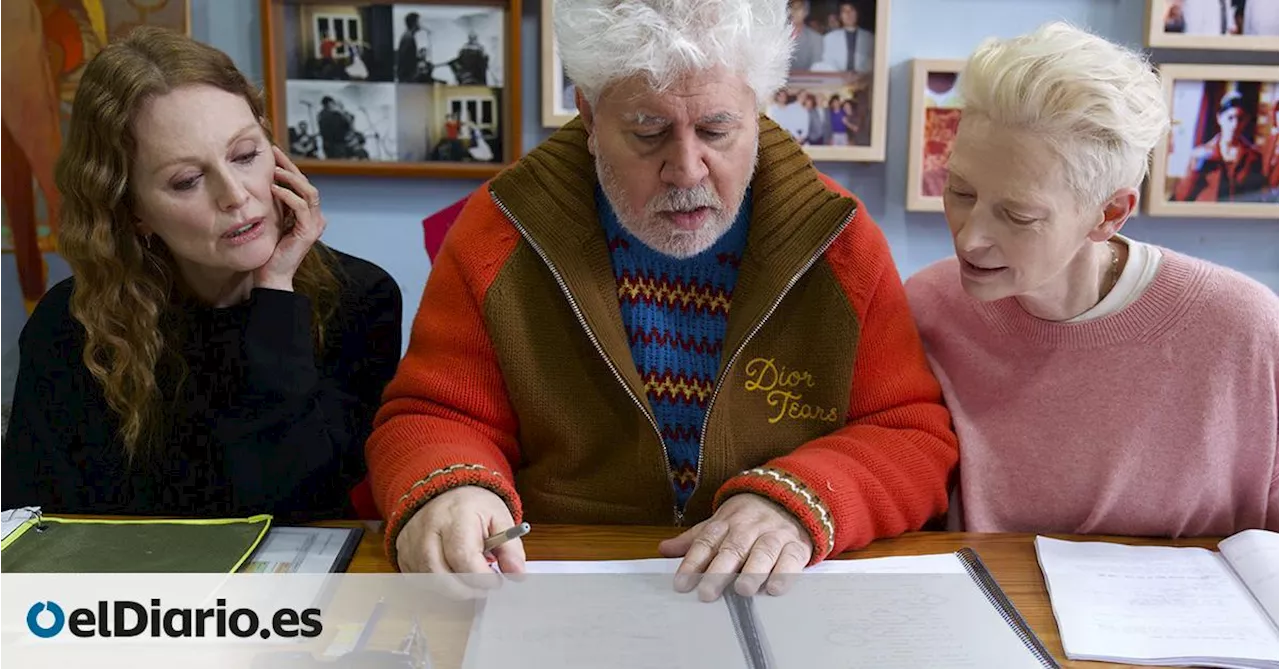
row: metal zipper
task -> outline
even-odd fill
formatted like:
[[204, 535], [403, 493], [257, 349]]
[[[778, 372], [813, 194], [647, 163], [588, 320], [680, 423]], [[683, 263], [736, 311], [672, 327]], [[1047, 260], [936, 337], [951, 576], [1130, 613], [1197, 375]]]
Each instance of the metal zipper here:
[[671, 484], [669, 458], [666, 445], [656, 420], [651, 414], [645, 403], [628, 385], [614, 363], [604, 351], [598, 340], [586, 322], [578, 305], [560, 274], [542, 249], [496, 194], [491, 189], [490, 194], [495, 203], [549, 269], [559, 287], [566, 298], [572, 311], [598, 353], [604, 360], [617, 381], [624, 389], [651, 425], [662, 449], [664, 471], [668, 472], [667, 488], [672, 501], [674, 523], [678, 526], [683, 523], [684, 510], [676, 505], [674, 489]]
[[787, 283], [763, 316], [748, 333], [724, 367], [725, 373], [717, 379], [705, 413], [699, 440], [699, 453], [695, 476], [695, 488], [690, 494], [691, 499], [701, 481], [701, 472], [705, 451], [705, 440], [713, 406], [726, 377], [740, 355], [749, 343], [777, 309], [781, 302], [798, 281], [827, 250], [839, 235], [845, 230], [856, 214], [856, 207], [846, 217], [844, 221], [824, 242], [794, 276]]

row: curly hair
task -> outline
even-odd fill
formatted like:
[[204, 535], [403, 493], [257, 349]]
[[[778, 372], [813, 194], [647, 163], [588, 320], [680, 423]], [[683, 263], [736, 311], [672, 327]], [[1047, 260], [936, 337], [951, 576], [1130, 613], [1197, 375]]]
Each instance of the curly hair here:
[[[141, 27], [103, 50], [85, 67], [74, 99], [68, 133], [55, 169], [55, 180], [64, 200], [59, 212], [59, 248], [76, 277], [69, 311], [85, 329], [84, 363], [103, 390], [109, 408], [119, 416], [119, 437], [130, 460], [153, 450], [159, 433], [161, 395], [156, 372], [163, 355], [178, 351], [177, 333], [158, 326], [181, 294], [181, 276], [171, 254], [159, 243], [154, 250], [140, 238], [132, 205], [130, 175], [136, 147], [134, 119], [146, 102], [183, 86], [207, 85], [241, 96], [271, 138], [263, 97], [223, 52], [178, 33], [154, 27]], [[324, 328], [337, 309], [340, 289], [333, 252], [317, 242], [305, 257], [294, 276], [295, 290], [311, 299], [312, 335], [322, 351]]]

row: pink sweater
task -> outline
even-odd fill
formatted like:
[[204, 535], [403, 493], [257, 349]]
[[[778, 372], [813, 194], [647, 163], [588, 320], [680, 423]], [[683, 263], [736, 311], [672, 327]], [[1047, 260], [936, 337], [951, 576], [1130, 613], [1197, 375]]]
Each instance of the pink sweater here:
[[1233, 271], [1162, 248], [1163, 259], [1154, 280], [1137, 300], [1112, 315], [1076, 324], [1053, 323], [1028, 315], [1013, 298], [982, 304], [963, 293], [955, 258], [932, 264], [907, 281], [908, 298], [961, 441], [959, 512], [967, 531], [1105, 534], [1147, 536], [1225, 536], [1249, 528], [1277, 529], [1278, 394], [1278, 301], [1266, 287]]

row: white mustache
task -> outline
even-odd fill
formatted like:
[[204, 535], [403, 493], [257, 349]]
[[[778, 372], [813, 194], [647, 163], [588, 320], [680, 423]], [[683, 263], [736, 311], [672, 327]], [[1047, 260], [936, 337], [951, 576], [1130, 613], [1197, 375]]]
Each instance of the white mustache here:
[[649, 201], [647, 208], [650, 213], [660, 213], [690, 211], [700, 208], [705, 207], [717, 210], [723, 209], [723, 205], [717, 195], [709, 186], [704, 184], [691, 189], [670, 189], [661, 195]]

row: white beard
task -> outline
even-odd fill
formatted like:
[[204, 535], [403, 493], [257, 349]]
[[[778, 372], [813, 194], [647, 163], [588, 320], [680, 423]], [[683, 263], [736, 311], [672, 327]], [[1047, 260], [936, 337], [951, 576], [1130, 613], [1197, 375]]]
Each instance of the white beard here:
[[[626, 190], [607, 161], [602, 159], [599, 151], [594, 151], [598, 180], [622, 227], [648, 247], [662, 254], [679, 259], [691, 258], [714, 246], [732, 226], [740, 211], [747, 188], [754, 176], [755, 162], [739, 189], [731, 206], [726, 206], [707, 181], [691, 189], [670, 188], [647, 202], [644, 212], [630, 209]], [[709, 207], [712, 211], [709, 220], [697, 230], [689, 231], [674, 227], [661, 216], [663, 212], [692, 210], [698, 207]]]

